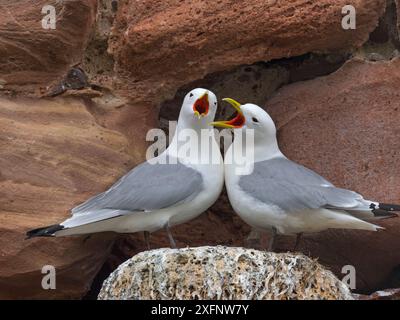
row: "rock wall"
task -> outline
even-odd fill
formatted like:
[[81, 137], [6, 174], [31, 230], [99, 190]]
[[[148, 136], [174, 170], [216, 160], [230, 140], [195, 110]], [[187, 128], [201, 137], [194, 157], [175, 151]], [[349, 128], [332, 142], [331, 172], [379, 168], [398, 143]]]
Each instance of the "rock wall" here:
[[[18, 1], [2, 1], [0, 13], [0, 82], [4, 90], [10, 94], [20, 93], [24, 95], [39, 96], [45, 94], [49, 85], [63, 76], [71, 66], [80, 62], [93, 28], [96, 15], [97, 0], [89, 0], [50, 1], [45, 0], [22, 0]], [[46, 5], [52, 5], [56, 8], [57, 16], [57, 24], [55, 30], [42, 29], [41, 21], [43, 17], [42, 8]]]
[[[93, 194], [101, 191], [127, 170], [132, 163], [126, 152], [128, 145], [126, 137], [121, 134], [106, 129], [97, 124], [82, 102], [72, 99], [33, 100], [29, 99], [9, 100], [2, 98], [0, 102], [0, 168], [0, 244], [0, 298], [42, 297], [61, 298], [78, 298], [89, 288], [91, 281], [106, 258], [113, 243], [113, 237], [105, 234], [97, 235], [85, 242], [83, 238], [50, 239], [46, 238], [24, 241], [26, 231], [31, 228], [58, 223], [70, 216], [69, 209]], [[44, 265], [54, 265], [59, 272], [58, 290], [44, 291], [41, 286], [41, 270]]]
[[[235, 66], [286, 57], [296, 56], [310, 52], [319, 52], [340, 51], [361, 46], [368, 38], [369, 33], [377, 26], [379, 18], [384, 11], [386, 2], [382, 0], [349, 1], [345, 0], [297, 1], [266, 1], [252, 0], [241, 2], [232, 0], [212, 1], [188, 1], [168, 0], [161, 3], [156, 0], [138, 2], [131, 0], [122, 3], [116, 17], [110, 48], [115, 60], [115, 70], [118, 75], [117, 88], [123, 92], [135, 90], [133, 99], [160, 102], [171, 97], [180, 86], [214, 72], [228, 70]], [[348, 4], [353, 4], [357, 12], [357, 30], [344, 31], [341, 26], [342, 7]]]

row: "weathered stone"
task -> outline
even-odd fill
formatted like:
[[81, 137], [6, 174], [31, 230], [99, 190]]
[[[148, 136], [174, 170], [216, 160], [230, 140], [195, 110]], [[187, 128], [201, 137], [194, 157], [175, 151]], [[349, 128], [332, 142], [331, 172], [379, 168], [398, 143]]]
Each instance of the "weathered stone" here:
[[111, 299], [215, 299], [219, 300], [246, 299], [253, 300], [282, 299], [352, 299], [349, 289], [329, 271], [315, 261], [304, 256], [287, 253], [276, 254], [249, 249], [222, 247], [218, 246], [178, 249], [161, 249], [143, 252], [133, 257], [118, 267], [108, 278], [104, 283], [98, 298], [102, 300]]

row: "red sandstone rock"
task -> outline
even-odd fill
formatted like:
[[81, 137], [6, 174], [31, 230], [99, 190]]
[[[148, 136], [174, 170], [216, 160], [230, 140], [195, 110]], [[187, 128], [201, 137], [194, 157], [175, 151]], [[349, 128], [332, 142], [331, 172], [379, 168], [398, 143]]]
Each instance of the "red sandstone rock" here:
[[[4, 90], [32, 95], [40, 95], [46, 92], [47, 87], [64, 76], [71, 66], [80, 62], [92, 29], [95, 17], [97, 0], [77, 0], [50, 2], [46, 0], [21, 0], [19, 1], [2, 1], [0, 8], [0, 83]], [[52, 3], [56, 9], [57, 17], [56, 30], [43, 29], [41, 21], [46, 14], [42, 14], [42, 7]]]
[[[346, 0], [297, 1], [261, 1], [257, 0], [241, 1], [226, 0], [218, 1], [190, 1], [167, 0], [161, 2], [157, 0], [139, 1], [130, 0], [120, 4], [121, 7], [117, 14], [110, 40], [110, 50], [115, 60], [115, 70], [118, 76], [114, 86], [120, 94], [134, 93], [132, 100], [159, 102], [172, 97], [179, 87], [213, 72], [227, 70], [237, 65], [299, 55], [309, 52], [321, 52], [347, 50], [353, 47], [358, 47], [368, 39], [369, 34], [376, 26], [379, 18], [385, 9], [386, 1], [378, 0], [350, 1]], [[342, 6], [353, 3], [357, 14], [357, 28], [353, 30], [343, 30], [341, 26], [342, 14]]]
[[[97, 234], [85, 242], [83, 237], [59, 238], [53, 239], [45, 238], [24, 240], [26, 230], [60, 222], [70, 216], [69, 209], [109, 186], [135, 164], [127, 154], [128, 144], [126, 137], [117, 132], [106, 129], [98, 125], [83, 103], [74, 99], [30, 100], [26, 99], [12, 100], [0, 99], [0, 106], [0, 265], [0, 298], [80, 298], [89, 289], [92, 280], [102, 265], [114, 240], [114, 236], [109, 234]], [[57, 275], [57, 290], [42, 290], [41, 285], [41, 268], [45, 265], [52, 265], [56, 267]]]

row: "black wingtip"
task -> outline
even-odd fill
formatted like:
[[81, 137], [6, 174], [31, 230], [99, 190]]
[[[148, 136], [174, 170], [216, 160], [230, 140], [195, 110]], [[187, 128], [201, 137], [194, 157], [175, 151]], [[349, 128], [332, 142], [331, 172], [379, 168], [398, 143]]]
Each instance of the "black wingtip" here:
[[54, 236], [54, 233], [58, 231], [62, 230], [65, 228], [61, 225], [58, 224], [45, 227], [44, 227], [31, 230], [26, 233], [26, 238], [24, 239], [29, 239], [35, 237], [50, 237]]
[[378, 208], [375, 203], [371, 203], [370, 208], [375, 217], [398, 217], [398, 215], [393, 211], [400, 211], [400, 206], [398, 205], [387, 204], [381, 203], [378, 204]]
[[387, 211], [399, 211], [400, 213], [400, 205], [393, 204], [379, 203], [379, 209], [381, 209]]

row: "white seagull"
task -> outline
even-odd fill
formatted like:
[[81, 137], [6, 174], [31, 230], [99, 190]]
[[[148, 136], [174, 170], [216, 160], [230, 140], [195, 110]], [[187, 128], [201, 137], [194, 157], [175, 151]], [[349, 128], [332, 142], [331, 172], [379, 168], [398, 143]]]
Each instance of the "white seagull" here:
[[[222, 100], [229, 102], [238, 112], [232, 120], [212, 122], [214, 126], [232, 128], [234, 132], [234, 141], [228, 149], [225, 156], [225, 183], [230, 201], [235, 212], [256, 231], [272, 231], [272, 237], [269, 243], [269, 249], [273, 250], [273, 242], [276, 234], [291, 235], [297, 234], [296, 248], [302, 233], [318, 232], [330, 228], [355, 229], [375, 231], [383, 228], [365, 221], [371, 219], [382, 217], [397, 216], [392, 211], [400, 211], [400, 206], [380, 203], [365, 199], [356, 192], [336, 187], [331, 183], [313, 171], [288, 159], [279, 149], [276, 136], [276, 127], [270, 116], [259, 106], [252, 104], [242, 105], [233, 99], [227, 98]], [[244, 166], [236, 161], [238, 155], [243, 156], [243, 148], [253, 148], [246, 151], [245, 163], [254, 169], [249, 174], [238, 174], [238, 167]], [[254, 143], [243, 143], [247, 130], [254, 130]]]
[[82, 204], [72, 209], [72, 217], [59, 224], [33, 230], [26, 233], [28, 238], [43, 236], [66, 236], [111, 231], [122, 233], [131, 233], [144, 231], [147, 245], [149, 246], [149, 233], [162, 228], [166, 230], [172, 247], [177, 247], [170, 231], [170, 227], [186, 222], [198, 216], [212, 205], [218, 198], [223, 186], [224, 176], [223, 160], [217, 143], [214, 136], [214, 129], [210, 124], [214, 119], [217, 107], [217, 97], [210, 91], [205, 89], [197, 88], [188, 93], [185, 97], [181, 109], [175, 134], [168, 148], [157, 157], [138, 165], [115, 183], [110, 189], [91, 198]]

